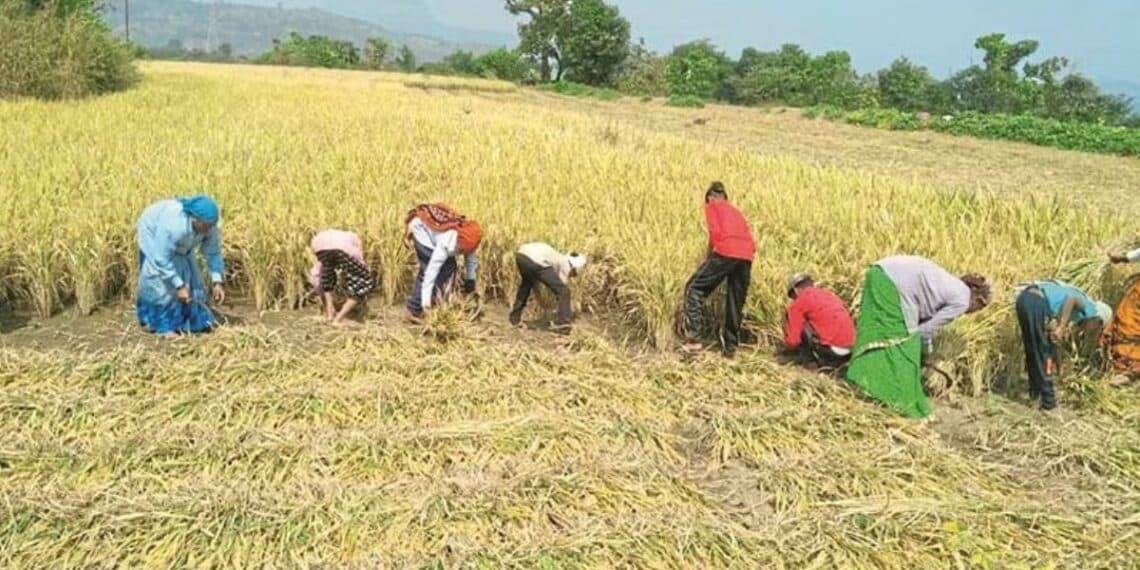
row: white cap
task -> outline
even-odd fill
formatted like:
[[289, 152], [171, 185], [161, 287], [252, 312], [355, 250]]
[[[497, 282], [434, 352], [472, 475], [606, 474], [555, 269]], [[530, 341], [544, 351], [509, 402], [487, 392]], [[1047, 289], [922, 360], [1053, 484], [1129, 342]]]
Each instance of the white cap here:
[[586, 267], [588, 259], [586, 255], [577, 253], [570, 253], [568, 256], [568, 261], [571, 268], [576, 272], [581, 272]]
[[1113, 311], [1111, 307], [1102, 301], [1096, 301], [1095, 303], [1097, 315], [1104, 325], [1108, 325], [1113, 316]]

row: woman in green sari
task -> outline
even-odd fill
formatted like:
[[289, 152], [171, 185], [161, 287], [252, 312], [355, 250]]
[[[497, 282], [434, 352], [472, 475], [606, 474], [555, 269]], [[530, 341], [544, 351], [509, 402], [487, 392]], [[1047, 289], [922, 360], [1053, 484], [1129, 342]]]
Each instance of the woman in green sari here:
[[915, 256], [895, 256], [880, 260], [867, 271], [864, 282], [860, 315], [857, 321], [857, 337], [847, 378], [869, 396], [908, 417], [925, 418], [931, 413], [931, 407], [923, 391], [921, 374], [924, 355], [931, 353], [936, 332], [962, 315], [980, 310], [989, 304], [991, 296], [990, 288], [983, 277], [973, 274], [960, 277], [954, 276], [930, 260]]

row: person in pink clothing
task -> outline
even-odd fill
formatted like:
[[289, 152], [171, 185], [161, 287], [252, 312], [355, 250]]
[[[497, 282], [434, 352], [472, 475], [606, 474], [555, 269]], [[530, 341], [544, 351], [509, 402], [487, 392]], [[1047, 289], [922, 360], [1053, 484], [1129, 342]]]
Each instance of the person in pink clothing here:
[[[314, 236], [310, 245], [317, 259], [310, 272], [310, 283], [323, 299], [327, 319], [336, 326], [347, 326], [346, 318], [373, 290], [376, 283], [375, 276], [365, 262], [360, 238], [353, 232], [331, 229], [322, 231]], [[338, 312], [335, 302], [335, 293], [339, 283], [347, 294], [346, 301]]]

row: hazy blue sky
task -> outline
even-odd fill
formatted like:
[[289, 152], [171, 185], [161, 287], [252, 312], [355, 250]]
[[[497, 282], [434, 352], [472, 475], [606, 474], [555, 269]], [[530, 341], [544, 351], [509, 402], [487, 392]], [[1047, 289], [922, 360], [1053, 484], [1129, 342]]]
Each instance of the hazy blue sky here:
[[[1076, 68], [1087, 73], [1140, 83], [1140, 0], [793, 0], [612, 0], [632, 24], [634, 37], [644, 37], [650, 46], [661, 51], [685, 41], [707, 37], [735, 56], [747, 45], [770, 49], [791, 41], [811, 50], [846, 49], [851, 52], [857, 67], [866, 72], [883, 66], [904, 53], [941, 75], [969, 64], [976, 56], [971, 44], [978, 35], [1002, 30], [1015, 38], [1032, 37], [1042, 41], [1044, 53], [1069, 55]], [[515, 24], [502, 8], [502, 0], [428, 0], [439, 19], [448, 25], [496, 30], [513, 30]]]

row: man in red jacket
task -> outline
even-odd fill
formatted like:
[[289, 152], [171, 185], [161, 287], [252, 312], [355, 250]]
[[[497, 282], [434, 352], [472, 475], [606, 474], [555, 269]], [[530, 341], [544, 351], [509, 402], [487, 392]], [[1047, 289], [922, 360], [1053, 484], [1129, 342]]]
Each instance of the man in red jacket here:
[[685, 350], [699, 350], [702, 346], [694, 336], [704, 330], [704, 301], [722, 282], [727, 281], [727, 290], [723, 336], [723, 354], [729, 358], [734, 357], [738, 344], [746, 297], [751, 278], [751, 266], [755, 253], [755, 243], [748, 224], [742, 213], [730, 204], [723, 183], [713, 182], [705, 196], [705, 215], [709, 236], [709, 252], [686, 286], [683, 308], [683, 333], [686, 339]]
[[802, 364], [837, 368], [843, 365], [850, 357], [855, 340], [855, 329], [854, 322], [841, 299], [832, 292], [816, 286], [811, 276], [804, 272], [792, 277], [788, 284], [787, 293], [792, 302], [787, 307], [785, 334], [785, 348], [789, 351], [799, 351]]

